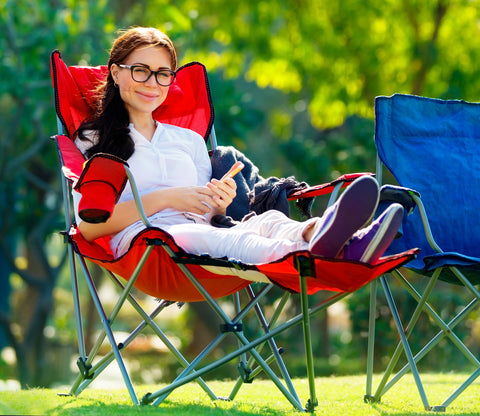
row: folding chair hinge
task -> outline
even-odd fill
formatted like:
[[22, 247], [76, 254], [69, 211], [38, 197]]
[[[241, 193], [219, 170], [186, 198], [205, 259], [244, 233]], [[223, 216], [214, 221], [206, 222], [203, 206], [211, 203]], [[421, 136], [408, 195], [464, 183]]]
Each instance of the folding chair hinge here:
[[316, 277], [315, 266], [313, 259], [307, 256], [301, 255], [299, 255], [295, 257], [295, 266], [300, 276], [305, 277]]
[[151, 245], [155, 245], [159, 246], [166, 245], [166, 242], [163, 240], [159, 238], [148, 238], [145, 240], [147, 246]]
[[222, 333], [233, 332], [241, 332], [243, 331], [243, 327], [242, 323], [226, 323], [220, 325], [220, 329]]
[[252, 370], [251, 368], [247, 368], [246, 363], [242, 361], [238, 364], [237, 368], [239, 372], [240, 376], [242, 380], [245, 384], [249, 384], [253, 382], [254, 378], [255, 377], [250, 377]]
[[60, 231], [59, 234], [63, 236], [64, 244], [66, 244], [70, 243], [71, 239], [70, 241], [69, 233], [66, 229], [65, 231]]
[[77, 365], [80, 371], [80, 372], [84, 379], [89, 379], [93, 378], [93, 373], [90, 373], [92, 366], [91, 364], [87, 364], [85, 359], [83, 357], [79, 357], [77, 361]]
[[318, 401], [313, 402], [309, 399], [306, 404], [305, 409], [305, 411], [310, 413], [314, 413], [315, 409], [318, 405]]

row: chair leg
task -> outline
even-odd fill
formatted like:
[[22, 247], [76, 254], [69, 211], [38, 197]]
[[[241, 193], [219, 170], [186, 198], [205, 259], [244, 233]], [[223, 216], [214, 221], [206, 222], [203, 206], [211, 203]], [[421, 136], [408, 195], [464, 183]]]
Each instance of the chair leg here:
[[393, 296], [384, 276], [383, 275], [380, 279], [385, 292], [386, 298], [393, 316], [397, 331], [400, 337], [404, 352], [406, 356], [408, 361], [419, 393], [423, 404], [426, 410], [431, 410], [422, 382], [420, 378], [418, 370], [412, 353], [410, 348], [406, 334], [403, 329], [399, 314]]
[[366, 388], [366, 392], [364, 397], [364, 401], [367, 402], [373, 401], [372, 390], [373, 379], [374, 355], [375, 333], [376, 300], [377, 292], [377, 281], [376, 279], [370, 283], [370, 296], [369, 319], [368, 333], [367, 356]]
[[300, 285], [301, 289], [300, 296], [303, 321], [304, 343], [306, 356], [307, 374], [309, 386], [310, 398], [306, 405], [306, 411], [313, 413], [317, 405], [318, 407], [318, 401], [316, 396], [315, 383], [313, 356], [310, 321], [306, 277], [300, 276]]
[[78, 286], [78, 277], [76, 268], [75, 264], [74, 251], [70, 243], [68, 246], [68, 252], [71, 278], [75, 317], [77, 337], [78, 337], [78, 346], [80, 358], [84, 360], [86, 359], [85, 341], [81, 315], [80, 298]]
[[249, 351], [255, 358], [255, 359], [284, 395], [297, 410], [304, 410], [301, 406], [281, 383], [266, 363], [256, 352], [254, 348], [263, 343], [273, 336], [275, 336], [297, 323], [295, 319], [284, 326], [275, 328], [275, 330], [258, 338], [254, 341], [249, 342], [245, 337], [237, 334], [244, 345], [236, 351], [226, 355], [221, 358], [214, 363], [207, 365], [193, 373], [191, 372], [180, 379], [178, 379], [167, 386], [154, 393], [147, 393], [141, 401], [142, 405], [151, 403], [156, 399], [161, 397], [166, 393], [170, 393], [175, 389], [209, 372]]
[[96, 308], [99, 315], [106, 335], [109, 341], [127, 389], [134, 404], [136, 405], [140, 404], [137, 396], [134, 390], [133, 385], [120, 352], [118, 345], [117, 345], [108, 319], [104, 310], [93, 282], [86, 266], [85, 262], [82, 257], [81, 262], [88, 287]]
[[[371, 399], [371, 401], [380, 401], [381, 396], [387, 392], [407, 371], [410, 367], [409, 363], [387, 383], [390, 376], [401, 355], [403, 344], [400, 340], [395, 350], [385, 371], [381, 381], [378, 386], [375, 394]], [[434, 275], [430, 280], [428, 284], [423, 297], [417, 296], [417, 306], [405, 330], [401, 329], [404, 334], [407, 339], [409, 337], [426, 303], [426, 299], [433, 289], [433, 288], [438, 277], [438, 275]], [[409, 289], [407, 280], [397, 271], [393, 271], [392, 274], [396, 277]], [[380, 280], [384, 288], [387, 288], [391, 298], [393, 299], [385, 276], [382, 276]], [[400, 320], [399, 315], [397, 310], [397, 319]], [[418, 362], [417, 354], [414, 361]], [[408, 291], [415, 297], [411, 290]], [[395, 310], [391, 310], [393, 316]]]

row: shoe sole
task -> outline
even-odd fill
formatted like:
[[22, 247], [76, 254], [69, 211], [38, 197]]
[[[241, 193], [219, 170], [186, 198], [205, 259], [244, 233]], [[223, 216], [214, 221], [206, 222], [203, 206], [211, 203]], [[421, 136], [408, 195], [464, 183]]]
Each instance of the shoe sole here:
[[403, 207], [399, 204], [393, 204], [389, 209], [389, 211], [381, 223], [379, 228], [374, 237], [365, 250], [360, 260], [361, 262], [370, 263], [375, 263], [382, 255], [393, 241], [403, 220]]
[[379, 198], [379, 189], [378, 184], [375, 179], [369, 176], [364, 176], [356, 180], [346, 189], [337, 202], [337, 208], [333, 216], [325, 230], [317, 236], [314, 237], [310, 246], [310, 250], [312, 254], [325, 257], [334, 258], [339, 254], [346, 243], [358, 229], [363, 228], [365, 224], [371, 220], [377, 207]]

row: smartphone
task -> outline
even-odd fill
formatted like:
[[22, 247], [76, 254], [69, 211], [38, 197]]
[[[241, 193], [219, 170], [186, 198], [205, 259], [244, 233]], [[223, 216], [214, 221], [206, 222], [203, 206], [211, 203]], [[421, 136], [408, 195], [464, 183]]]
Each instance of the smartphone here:
[[221, 181], [225, 181], [228, 178], [232, 178], [244, 168], [244, 164], [242, 162], [238, 161], [237, 161], [221, 179]]

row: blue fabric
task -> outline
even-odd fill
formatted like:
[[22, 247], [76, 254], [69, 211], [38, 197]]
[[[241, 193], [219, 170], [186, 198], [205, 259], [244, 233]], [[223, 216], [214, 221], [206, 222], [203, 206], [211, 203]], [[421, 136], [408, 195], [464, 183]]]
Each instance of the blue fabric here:
[[[462, 264], [466, 261], [469, 267], [478, 267], [480, 263], [480, 104], [454, 100], [443, 100], [407, 95], [396, 94], [390, 97], [377, 97], [375, 102], [376, 120], [375, 140], [379, 156], [382, 161], [392, 173], [400, 185], [417, 190], [421, 195], [435, 240], [447, 255], [436, 255], [427, 242], [420, 219], [419, 212], [416, 208], [403, 225], [403, 236], [391, 245], [388, 253], [399, 252], [416, 246], [421, 249], [419, 256], [407, 266], [430, 271], [438, 267], [450, 264]], [[426, 268], [424, 260], [425, 256], [428, 264]]]

